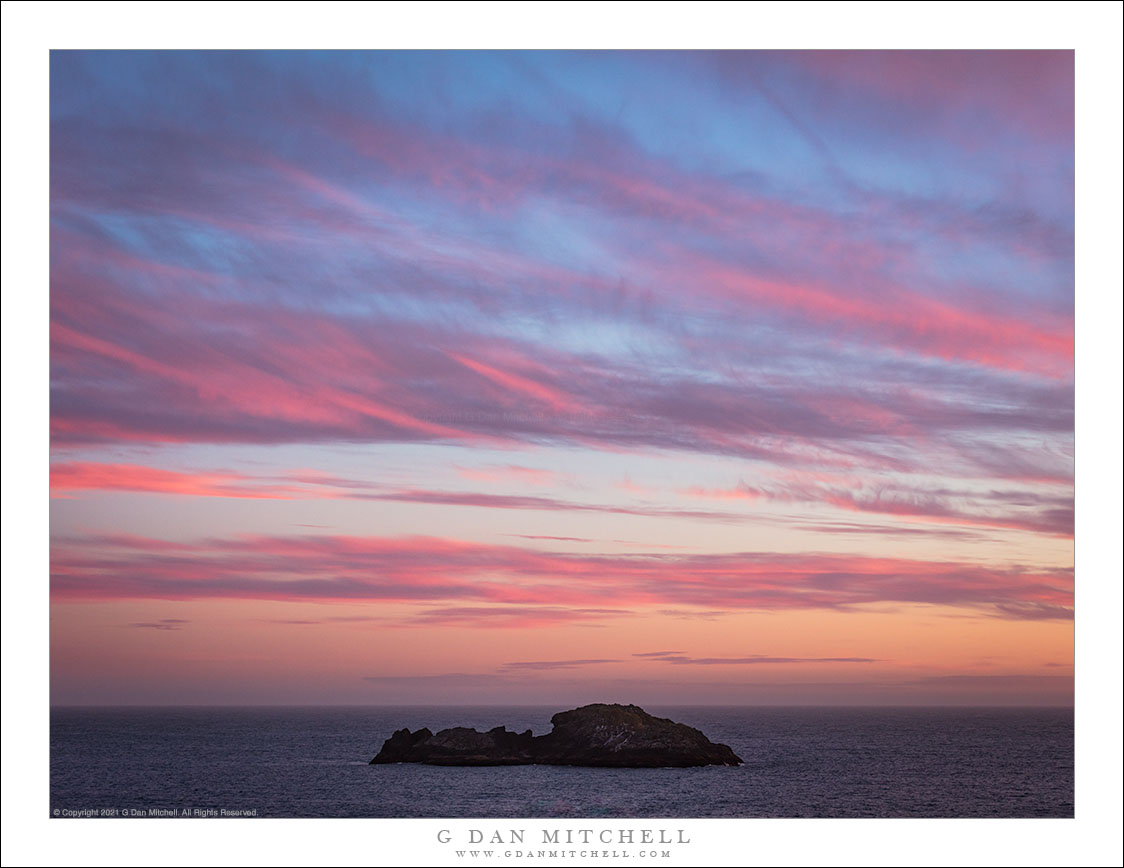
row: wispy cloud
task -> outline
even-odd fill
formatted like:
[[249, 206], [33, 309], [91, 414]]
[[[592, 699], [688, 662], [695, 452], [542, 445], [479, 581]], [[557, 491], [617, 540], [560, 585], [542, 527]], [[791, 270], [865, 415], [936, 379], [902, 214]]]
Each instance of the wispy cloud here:
[[[839, 480], [832, 474], [790, 471], [785, 474], [788, 478], [752, 486], [742, 481], [729, 488], [688, 487], [679, 492], [687, 497], [722, 500], [741, 499], [824, 504], [847, 511], [889, 516], [906, 521], [1018, 530], [1061, 536], [1073, 536], [1073, 502], [1071, 493], [1043, 492], [1032, 488], [996, 490], [933, 488], [915, 484], [911, 488], [899, 483], [876, 480], [872, 483], [854, 478]], [[878, 526], [838, 523], [818, 525], [824, 532], [877, 532]], [[885, 533], [903, 532], [901, 526], [890, 526]]]
[[557, 480], [558, 474], [550, 469], [528, 467], [519, 465], [508, 464], [506, 465], [486, 465], [474, 467], [456, 467], [457, 473], [464, 478], [474, 481], [497, 482], [510, 482], [540, 486], [550, 485]]
[[[682, 643], [681, 631], [733, 629], [735, 614], [940, 608], [941, 616], [1017, 620], [1044, 635], [1073, 611], [1074, 324], [1073, 52], [220, 52], [55, 52], [51, 54], [50, 363], [53, 524], [51, 591], [53, 601], [274, 601], [302, 606], [234, 606], [309, 644], [347, 621], [320, 611], [376, 611], [354, 628], [410, 630], [612, 628], [658, 618], [672, 631], [652, 647]], [[874, 666], [873, 658], [800, 656], [707, 657], [677, 650], [628, 657], [635, 668], [684, 676], [790, 664]], [[596, 676], [620, 650], [592, 643], [569, 661], [522, 661], [526, 683]], [[388, 534], [424, 529], [426, 536], [346, 536], [389, 515]], [[135, 622], [139, 630], [179, 630], [176, 620]], [[519, 666], [485, 676], [514, 683]], [[987, 694], [976, 684], [953, 698]]]
[[716, 658], [698, 658], [676, 653], [659, 653], [661, 654], [633, 655], [638, 657], [647, 656], [654, 660], [680, 665], [756, 665], [822, 663], [872, 663], [885, 662], [875, 658], [857, 657], [776, 657], [764, 655], [753, 655], [744, 657]]
[[[926, 452], [934, 436], [980, 435], [1072, 431], [1072, 313], [1043, 292], [1009, 298], [1001, 288], [954, 280], [932, 264], [933, 233], [962, 246], [985, 239], [981, 259], [998, 257], [1019, 267], [1032, 250], [1058, 264], [1053, 296], [1066, 300], [1065, 270], [1070, 267], [1065, 220], [992, 201], [968, 205], [939, 195], [890, 198], [856, 184], [819, 203], [731, 180], [727, 173], [687, 172], [676, 161], [656, 156], [613, 122], [592, 118], [550, 135], [524, 119], [463, 120], [461, 136], [388, 112], [380, 100], [360, 99], [374, 117], [344, 106], [314, 112], [319, 136], [281, 156], [263, 131], [285, 119], [264, 117], [254, 129], [216, 129], [205, 110], [188, 127], [144, 129], [124, 118], [61, 113], [54, 121], [52, 306], [53, 434], [56, 444], [143, 442], [550, 442], [608, 448], [664, 448], [749, 456], [765, 454], [769, 437], [801, 438], [823, 449], [869, 457], [889, 433]], [[517, 210], [545, 200], [567, 226], [583, 255], [566, 265], [508, 222]], [[567, 323], [628, 335], [611, 345], [576, 341], [554, 326]], [[90, 61], [57, 60], [59, 79], [97, 80], [70, 67]], [[440, 221], [456, 231], [434, 232], [433, 212], [465, 218]], [[226, 183], [185, 185], [183, 175], [222, 178]], [[795, 61], [779, 57], [764, 62], [775, 74]], [[720, 85], [730, 82], [725, 67], [708, 71]], [[747, 352], [743, 323], [752, 325], [754, 353]], [[254, 82], [253, 63], [231, 74]], [[174, 60], [161, 80], [175, 86]], [[387, 199], [409, 202], [413, 208], [387, 208]], [[337, 262], [328, 281], [319, 262]], [[148, 303], [154, 280], [162, 303]]]
[[507, 670], [548, 670], [571, 669], [594, 665], [622, 662], [616, 659], [575, 659], [573, 660], [545, 661], [525, 661], [504, 663], [501, 668]]
[[626, 609], [616, 608], [594, 608], [581, 606], [518, 604], [494, 606], [478, 605], [427, 608], [407, 621], [408, 624], [431, 626], [455, 626], [520, 629], [567, 624], [595, 624], [600, 621], [627, 617], [634, 613]]
[[652, 507], [586, 503], [548, 496], [491, 494], [482, 492], [417, 489], [400, 489], [365, 481], [307, 472], [266, 479], [238, 473], [214, 471], [172, 471], [139, 465], [75, 462], [52, 465], [52, 491], [59, 495], [79, 491], [122, 491], [189, 496], [264, 499], [353, 499], [516, 510], [598, 512], [626, 515], [727, 521], [739, 521], [743, 516], [729, 512], [656, 506]]
[[168, 549], [117, 537], [57, 540], [52, 557], [52, 596], [58, 599], [177, 599], [374, 600], [427, 603], [434, 607], [415, 616], [425, 623], [584, 620], [618, 616], [637, 607], [660, 610], [670, 605], [714, 614], [732, 611], [825, 608], [840, 611], [886, 602], [955, 606], [1010, 619], [1072, 618], [1073, 582], [1072, 570], [986, 567], [978, 564], [840, 555], [793, 555], [772, 553], [583, 555], [426, 537], [386, 538], [317, 535], [288, 537], [251, 536], [205, 540]]
[[507, 536], [517, 537], [525, 539], [588, 543], [596, 541], [590, 538], [533, 534], [508, 534]]
[[[175, 471], [134, 464], [105, 464], [93, 462], [60, 462], [52, 465], [51, 484], [54, 496], [65, 496], [82, 491], [119, 491], [186, 496], [262, 499], [358, 499], [493, 509], [592, 512], [649, 517], [733, 522], [744, 521], [747, 514], [718, 510], [580, 502], [552, 496], [402, 488], [308, 471], [264, 478], [228, 471]], [[1072, 537], [1073, 529], [1072, 497], [1055, 493], [1044, 494], [1031, 489], [985, 491], [880, 487], [867, 494], [819, 481], [822, 474], [798, 474], [813, 481], [799, 483], [781, 482], [752, 487], [743, 481], [728, 489], [689, 487], [679, 493], [690, 498], [729, 500], [768, 500], [824, 504], [844, 510], [892, 516], [905, 521], [1009, 529]], [[819, 532], [965, 536], [964, 530], [828, 523], [813, 526]], [[512, 465], [501, 469], [506, 476], [539, 480], [539, 471]], [[529, 539], [585, 540], [544, 535], [523, 535]]]
[[159, 619], [161, 620], [150, 622], [135, 622], [128, 625], [130, 628], [149, 629], [164, 631], [180, 630], [191, 621], [183, 619]]
[[263, 499], [283, 499], [316, 496], [313, 491], [297, 485], [271, 484], [240, 473], [228, 471], [202, 472], [183, 472], [132, 464], [110, 464], [91, 462], [58, 462], [51, 466], [51, 488], [53, 493], [90, 490], [139, 492], [191, 496]]

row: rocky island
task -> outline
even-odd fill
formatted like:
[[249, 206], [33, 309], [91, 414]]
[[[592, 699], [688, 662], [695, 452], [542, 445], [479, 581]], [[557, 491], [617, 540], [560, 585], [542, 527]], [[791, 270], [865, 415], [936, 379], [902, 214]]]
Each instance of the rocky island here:
[[444, 729], [435, 734], [425, 727], [412, 733], [409, 729], [397, 730], [369, 764], [406, 763], [458, 766], [510, 765], [535, 764], [604, 767], [689, 767], [711, 765], [737, 765], [743, 762], [727, 745], [713, 743], [699, 730], [667, 719], [654, 717], [635, 705], [593, 704], [555, 714], [551, 719], [552, 732], [534, 737], [530, 729], [522, 733], [509, 732], [503, 725], [482, 733], [464, 726]]

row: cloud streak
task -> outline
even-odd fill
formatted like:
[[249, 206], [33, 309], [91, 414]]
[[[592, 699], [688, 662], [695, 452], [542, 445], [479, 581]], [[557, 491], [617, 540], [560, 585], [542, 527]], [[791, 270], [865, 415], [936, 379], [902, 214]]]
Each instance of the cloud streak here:
[[911, 603], [959, 607], [1008, 619], [1072, 618], [1073, 583], [1072, 570], [987, 567], [975, 564], [837, 555], [785, 555], [776, 553], [581, 555], [423, 537], [396, 538], [320, 536], [286, 537], [250, 536], [202, 541], [168, 550], [119, 538], [57, 540], [52, 561], [52, 597], [59, 600], [160, 599], [226, 599], [387, 601], [430, 605], [415, 617], [426, 623], [532, 620], [585, 620], [622, 616], [633, 610], [684, 606], [711, 612], [831, 609], [842, 612], [883, 603]]
[[[1023, 649], [1064, 636], [1073, 608], [1074, 349], [1073, 52], [54, 52], [51, 56], [50, 195], [51, 600], [67, 612], [120, 611], [122, 646], [183, 625], [142, 615], [136, 601], [192, 600], [293, 642], [282, 650], [328, 651], [335, 625], [392, 645], [438, 671], [488, 667], [456, 688], [545, 682], [583, 684], [622, 662], [662, 684], [777, 677], [807, 667], [869, 673], [882, 662], [853, 647], [782, 648], [792, 656], [622, 652], [618, 637], [660, 623], [670, 631], [653, 648], [696, 648], [696, 630], [731, 638], [749, 613], [779, 614], [770, 624], [877, 614], [1008, 634]], [[572, 640], [558, 659], [514, 660], [443, 643], [463, 631], [551, 630]], [[178, 648], [207, 642], [220, 621], [205, 618], [168, 640]], [[943, 632], [915, 671], [945, 672]], [[87, 660], [75, 655], [68, 683], [85, 683]], [[102, 621], [68, 619], [66, 641]], [[244, 637], [228, 637], [200, 657], [213, 660]], [[373, 657], [371, 678], [401, 674]], [[982, 682], [941, 696], [986, 695]]]
[[[52, 437], [57, 449], [99, 444], [394, 443], [559, 445], [608, 450], [674, 450], [818, 467], [832, 460], [922, 474], [949, 456], [960, 473], [1024, 472], [1066, 481], [1072, 469], [1046, 456], [1072, 441], [1072, 209], [1064, 172], [1072, 168], [1071, 142], [1041, 132], [1072, 129], [1072, 58], [1064, 54], [910, 54], [652, 54], [581, 59], [580, 63], [627, 67], [633, 80], [688, 79], [703, 90], [677, 110], [705, 104], [719, 118], [735, 103], [753, 129], [777, 129], [795, 163], [772, 179], [744, 165], [758, 160], [745, 135], [711, 134], [715, 152], [680, 160], [658, 135], [666, 105], [639, 124], [595, 107], [621, 103], [619, 72], [600, 78], [601, 100], [578, 100], [555, 79], [572, 59], [526, 56], [486, 59], [537, 73], [512, 76], [511, 110], [499, 115], [453, 100], [436, 119], [394, 107], [414, 87], [419, 111], [431, 89], [397, 69], [395, 93], [383, 93], [380, 76], [358, 76], [343, 54], [333, 59], [211, 58], [221, 72], [201, 94], [192, 57], [62, 55], [52, 59]], [[947, 134], [916, 140], [916, 108], [891, 85], [899, 76], [917, 85], [935, 113], [975, 140], [974, 110], [1009, 123], [1001, 159], [974, 140], [969, 159]], [[855, 161], [885, 147], [871, 130], [887, 135], [894, 159], [918, 146], [956, 182], [949, 191], [917, 178], [871, 176]], [[985, 187], [979, 180], [1010, 172], [1011, 152], [1022, 155], [1051, 195]], [[834, 119], [858, 153], [798, 119], [830, 113], [829, 91], [851, 107]], [[432, 74], [459, 83], [480, 58], [437, 59]], [[813, 195], [804, 180], [826, 158], [833, 165], [830, 187]], [[211, 107], [231, 99], [251, 105], [238, 122], [217, 120]], [[1023, 82], [1034, 80], [1057, 104], [1027, 110]], [[152, 82], [134, 103], [111, 98], [121, 80]], [[539, 87], [568, 106], [566, 113], [541, 117]], [[872, 101], [856, 107], [844, 80]], [[812, 164], [797, 165], [811, 140]]]
[[663, 653], [656, 655], [633, 655], [637, 656], [647, 656], [657, 661], [680, 665], [700, 665], [705, 666], [720, 665], [761, 665], [784, 664], [825, 663], [863, 664], [885, 662], [875, 658], [857, 657], [774, 657], [763, 655], [755, 655], [733, 658], [697, 658], [681, 654]]
[[[747, 513], [661, 506], [586, 503], [548, 496], [394, 488], [369, 482], [306, 471], [267, 479], [226, 471], [174, 471], [140, 465], [87, 462], [58, 462], [52, 465], [51, 480], [52, 496], [67, 497], [81, 491], [121, 491], [186, 496], [284, 500], [318, 498], [352, 499], [524, 511], [596, 512], [647, 517], [732, 522], [746, 521]], [[1031, 489], [978, 491], [941, 489], [929, 491], [881, 486], [867, 494], [838, 486], [832, 474], [802, 474], [792, 477], [806, 480], [753, 487], [741, 480], [732, 488], [687, 487], [678, 493], [689, 499], [732, 501], [768, 500], [828, 505], [842, 510], [886, 515], [905, 521], [1007, 529], [1073, 537], [1072, 498], [1057, 494], [1044, 495]], [[942, 535], [942, 531], [894, 526], [838, 523], [812, 526], [819, 532]], [[535, 469], [511, 466], [499, 470], [463, 473], [471, 478], [504, 478], [539, 486], [543, 478]], [[529, 538], [587, 541], [570, 536], [522, 535]], [[964, 536], [964, 531], [946, 530], [944, 536]], [[843, 480], [853, 487], [862, 484], [854, 477]]]
[[573, 660], [545, 661], [526, 661], [503, 663], [501, 669], [512, 671], [523, 671], [527, 670], [540, 671], [550, 671], [562, 669], [572, 669], [595, 665], [622, 662], [616, 659], [575, 659]]
[[148, 629], [162, 631], [169, 631], [180, 630], [191, 621], [181, 619], [160, 619], [159, 621], [149, 622], [135, 622], [126, 626], [137, 629]]

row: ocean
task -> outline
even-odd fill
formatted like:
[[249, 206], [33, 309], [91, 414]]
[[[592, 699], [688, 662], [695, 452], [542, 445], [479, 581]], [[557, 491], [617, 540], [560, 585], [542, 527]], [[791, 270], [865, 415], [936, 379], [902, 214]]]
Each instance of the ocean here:
[[394, 730], [464, 726], [548, 732], [550, 716], [562, 707], [451, 707], [55, 708], [51, 710], [50, 809], [53, 816], [160, 816], [164, 811], [268, 817], [637, 818], [1073, 817], [1074, 813], [1074, 726], [1072, 709], [970, 708], [645, 707], [650, 713], [697, 727], [713, 741], [728, 744], [745, 762], [744, 766], [685, 769], [606, 769], [540, 766], [466, 767], [367, 764]]

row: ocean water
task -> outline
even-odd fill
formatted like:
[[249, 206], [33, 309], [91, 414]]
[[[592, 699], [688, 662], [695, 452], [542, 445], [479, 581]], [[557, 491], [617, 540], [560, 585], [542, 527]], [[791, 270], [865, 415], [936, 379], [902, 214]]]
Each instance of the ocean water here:
[[77, 811], [115, 816], [153, 815], [154, 810], [254, 810], [259, 817], [507, 817], [753, 818], [768, 817], [1072, 817], [1074, 813], [1073, 713], [1071, 709], [943, 708], [736, 708], [651, 706], [646, 711], [700, 728], [712, 741], [728, 744], [745, 762], [744, 766], [685, 769], [598, 769], [542, 766], [452, 767], [367, 764], [395, 729], [462, 725], [548, 732], [554, 707], [56, 708], [51, 711], [51, 812], [58, 817]]

